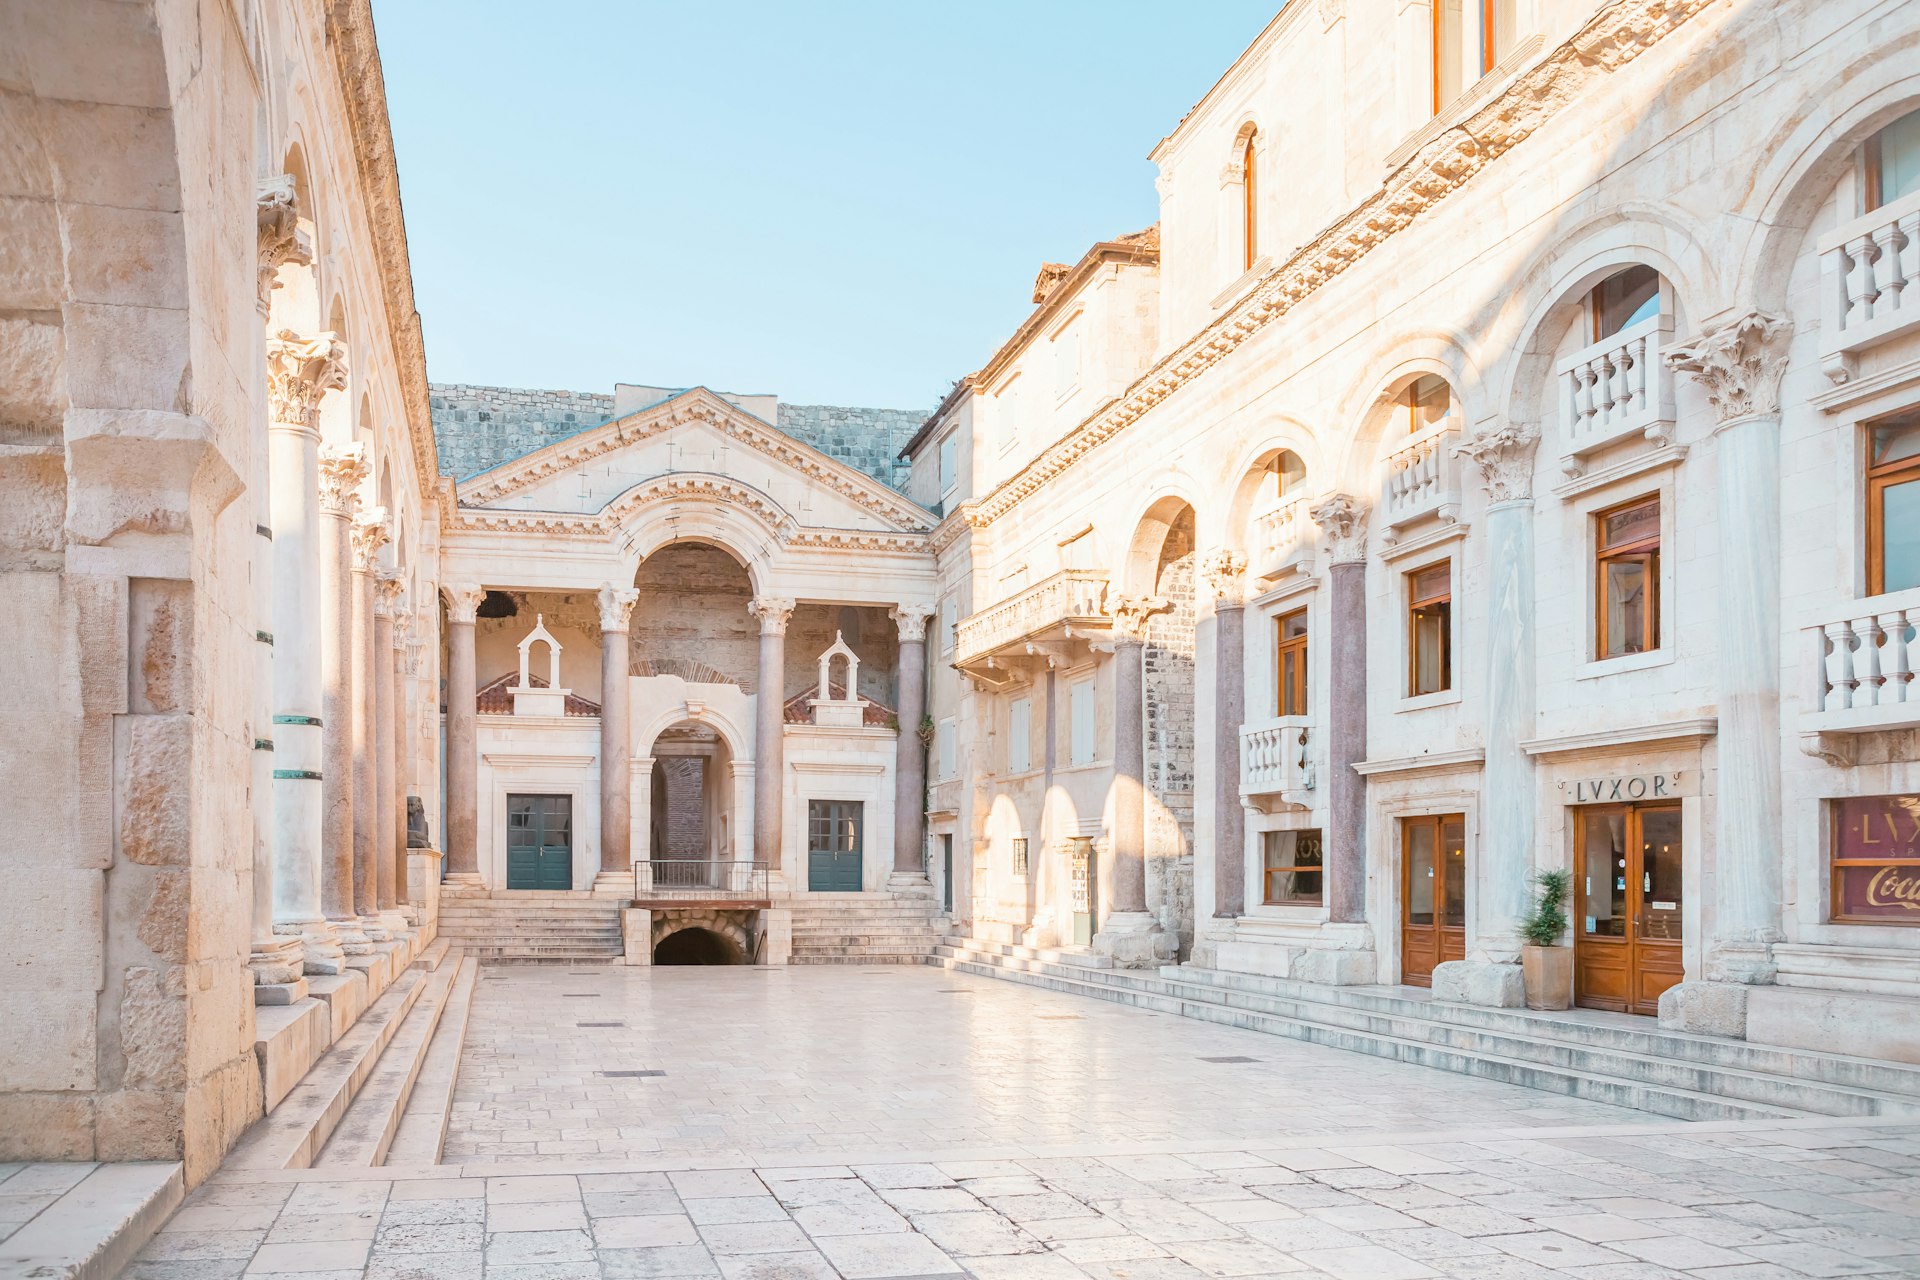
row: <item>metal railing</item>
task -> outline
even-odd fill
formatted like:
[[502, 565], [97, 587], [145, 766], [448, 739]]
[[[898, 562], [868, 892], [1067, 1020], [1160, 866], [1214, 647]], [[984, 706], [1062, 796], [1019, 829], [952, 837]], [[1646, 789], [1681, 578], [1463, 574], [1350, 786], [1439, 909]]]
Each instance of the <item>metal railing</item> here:
[[701, 900], [725, 898], [764, 899], [768, 894], [768, 866], [760, 862], [702, 859], [652, 859], [633, 862], [635, 899], [682, 899]]

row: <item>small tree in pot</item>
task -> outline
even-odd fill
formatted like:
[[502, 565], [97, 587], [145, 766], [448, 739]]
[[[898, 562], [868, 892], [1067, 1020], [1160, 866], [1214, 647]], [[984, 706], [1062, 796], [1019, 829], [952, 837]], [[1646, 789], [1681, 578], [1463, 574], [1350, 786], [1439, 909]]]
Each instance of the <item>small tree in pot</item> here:
[[1521, 948], [1526, 1003], [1529, 1008], [1544, 1010], [1566, 1009], [1570, 1006], [1572, 989], [1572, 947], [1557, 945], [1568, 924], [1565, 906], [1570, 890], [1570, 873], [1563, 868], [1536, 873], [1534, 879], [1537, 895], [1533, 910], [1521, 925], [1526, 944]]

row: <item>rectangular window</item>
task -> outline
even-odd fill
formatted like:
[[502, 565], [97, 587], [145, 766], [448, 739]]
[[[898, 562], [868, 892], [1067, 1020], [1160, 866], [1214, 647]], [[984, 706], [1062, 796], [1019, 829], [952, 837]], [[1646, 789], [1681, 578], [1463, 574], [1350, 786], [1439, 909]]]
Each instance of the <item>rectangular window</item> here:
[[1463, 65], [1465, 53], [1463, 0], [1433, 0], [1433, 110], [1436, 115], [1464, 89]]
[[1451, 564], [1442, 563], [1407, 574], [1409, 595], [1409, 696], [1419, 696], [1451, 689]]
[[1027, 697], [1018, 697], [1009, 704], [1009, 720], [1007, 754], [1007, 766], [1010, 773], [1022, 773], [1031, 769], [1031, 699]]
[[1264, 901], [1268, 904], [1320, 904], [1323, 899], [1322, 838], [1319, 829], [1262, 832]]
[[1920, 794], [1841, 798], [1829, 802], [1832, 823], [1830, 850], [1832, 873], [1831, 919], [1843, 922], [1920, 925]]
[[1029, 840], [1025, 837], [1017, 837], [1012, 840], [1012, 853], [1013, 875], [1023, 877], [1029, 875]]
[[1307, 611], [1301, 608], [1276, 619], [1277, 651], [1277, 714], [1284, 716], [1307, 716]]
[[955, 725], [951, 719], [940, 721], [936, 728], [936, 739], [938, 775], [942, 780], [954, 778], [957, 772], [955, 732]]
[[1517, 0], [1481, 0], [1481, 74], [1487, 74], [1514, 49], [1517, 22]]
[[1920, 409], [1912, 409], [1870, 425], [1868, 468], [1866, 478], [1867, 503], [1868, 593], [1874, 595], [1920, 587]]
[[1920, 189], [1920, 110], [1897, 119], [1870, 138], [1865, 145], [1866, 176], [1865, 211], [1870, 212]]
[[958, 481], [957, 454], [957, 436], [951, 434], [939, 445], [939, 474], [940, 494], [943, 499], [956, 489]]
[[1656, 496], [1604, 511], [1594, 517], [1597, 531], [1595, 580], [1597, 596], [1595, 659], [1655, 651], [1659, 647], [1658, 598], [1660, 535], [1660, 501]]
[[1659, 314], [1661, 276], [1652, 268], [1640, 264], [1614, 274], [1595, 286], [1591, 295], [1589, 308], [1592, 319], [1592, 338], [1597, 342], [1612, 336], [1624, 329]]
[[945, 652], [950, 653], [957, 647], [957, 608], [954, 600], [950, 597], [941, 602], [940, 615], [941, 641]]
[[1054, 336], [1052, 343], [1054, 370], [1054, 389], [1057, 398], [1064, 397], [1078, 386], [1079, 378], [1079, 324], [1071, 321]]
[[1095, 686], [1091, 678], [1073, 681], [1069, 690], [1070, 716], [1070, 762], [1076, 765], [1091, 763], [1095, 755]]

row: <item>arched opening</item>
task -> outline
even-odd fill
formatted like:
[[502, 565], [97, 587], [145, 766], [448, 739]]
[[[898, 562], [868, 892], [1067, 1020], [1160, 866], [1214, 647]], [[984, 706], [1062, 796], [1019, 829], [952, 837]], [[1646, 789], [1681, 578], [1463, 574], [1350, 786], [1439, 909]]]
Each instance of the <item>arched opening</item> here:
[[730, 862], [734, 861], [731, 752], [724, 738], [710, 726], [694, 721], [681, 721], [660, 732], [651, 748], [652, 765], [649, 824], [649, 871], [656, 889], [727, 888]]
[[704, 928], [690, 927], [673, 932], [661, 940], [654, 948], [653, 961], [654, 965], [739, 965], [746, 962], [739, 947], [725, 935]]
[[1306, 468], [1298, 454], [1287, 448], [1275, 448], [1257, 458], [1236, 487], [1228, 520], [1228, 544], [1246, 554], [1249, 568], [1257, 579], [1277, 578], [1302, 557], [1311, 554], [1315, 529], [1306, 514], [1307, 496]]
[[1190, 952], [1194, 927], [1193, 845], [1194, 837], [1194, 755], [1196, 534], [1194, 508], [1177, 498], [1158, 503], [1135, 534], [1132, 566], [1147, 595], [1166, 600], [1168, 607], [1150, 616], [1143, 650], [1147, 884], [1148, 909], [1158, 917], [1163, 928], [1178, 935], [1182, 959]]
[[1243, 270], [1250, 270], [1258, 259], [1259, 253], [1258, 221], [1257, 130], [1249, 129], [1244, 139], [1240, 157], [1243, 180], [1242, 232]]
[[724, 549], [706, 542], [679, 542], [660, 548], [641, 562], [634, 580], [640, 595], [631, 616], [629, 635], [630, 669], [639, 673], [699, 671], [713, 672], [751, 693], [756, 687], [758, 675], [758, 625], [746, 608], [754, 593], [749, 571]]

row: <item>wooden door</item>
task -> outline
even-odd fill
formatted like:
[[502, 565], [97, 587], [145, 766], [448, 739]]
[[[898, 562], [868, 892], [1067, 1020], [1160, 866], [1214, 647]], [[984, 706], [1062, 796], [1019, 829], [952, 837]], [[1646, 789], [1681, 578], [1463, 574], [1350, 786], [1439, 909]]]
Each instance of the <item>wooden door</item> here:
[[809, 890], [817, 892], [859, 892], [862, 888], [862, 865], [864, 832], [863, 803], [855, 801], [814, 800], [809, 802], [809, 823], [808, 872]]
[[1649, 1015], [1657, 1015], [1659, 995], [1683, 979], [1681, 946], [1683, 905], [1681, 810], [1678, 804], [1586, 806], [1578, 809], [1575, 892], [1575, 1001], [1579, 1006]]
[[508, 795], [507, 889], [571, 890], [571, 796], [562, 795]]
[[1402, 879], [1401, 980], [1408, 985], [1431, 986], [1433, 968], [1440, 963], [1464, 959], [1465, 863], [1463, 814], [1409, 817], [1401, 821]]

